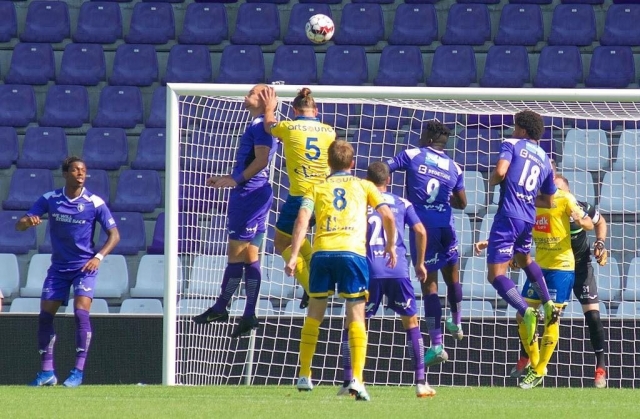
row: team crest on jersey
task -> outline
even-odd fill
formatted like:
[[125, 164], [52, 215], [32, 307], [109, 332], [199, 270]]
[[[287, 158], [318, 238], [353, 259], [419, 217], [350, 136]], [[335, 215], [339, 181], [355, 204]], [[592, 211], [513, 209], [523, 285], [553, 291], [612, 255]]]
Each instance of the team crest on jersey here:
[[83, 211], [85, 207], [83, 203], [79, 203], [77, 206], [77, 208], [78, 212], [82, 212]]
[[440, 158], [437, 154], [428, 152], [425, 154], [425, 158], [424, 162], [426, 165], [437, 166]]
[[536, 218], [534, 229], [539, 232], [546, 233], [550, 233], [551, 231], [550, 221], [548, 216], [546, 215], [537, 215]]

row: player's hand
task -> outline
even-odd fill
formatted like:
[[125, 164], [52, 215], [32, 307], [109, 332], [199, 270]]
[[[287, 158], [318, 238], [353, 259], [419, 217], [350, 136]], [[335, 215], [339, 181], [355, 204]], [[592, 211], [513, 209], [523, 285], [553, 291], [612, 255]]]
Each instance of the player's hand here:
[[388, 242], [385, 248], [385, 252], [384, 256], [389, 258], [386, 265], [391, 268], [395, 267], [397, 263], [397, 259], [396, 248], [395, 244]]
[[595, 258], [597, 262], [600, 266], [604, 266], [607, 264], [608, 256], [608, 252], [605, 246], [604, 241], [598, 239], [593, 246], [593, 253]]
[[26, 219], [26, 221], [28, 225], [28, 227], [36, 226], [40, 224], [42, 222], [39, 216], [27, 216]]
[[100, 260], [98, 258], [94, 257], [87, 262], [85, 264], [81, 269], [82, 272], [93, 272], [97, 270], [100, 264]]
[[515, 258], [512, 258], [509, 262], [509, 267], [512, 269], [518, 269], [520, 268]]
[[296, 258], [292, 257], [291, 258], [285, 266], [284, 270], [286, 275], [290, 277], [293, 276], [296, 269], [297, 263], [297, 256], [295, 257]]
[[212, 177], [207, 180], [207, 184], [212, 187], [217, 189], [222, 188], [233, 188], [237, 186], [236, 181], [230, 176], [223, 176], [221, 177]]
[[425, 264], [419, 264], [415, 266], [415, 271], [417, 279], [422, 283], [425, 283], [427, 278], [427, 271], [424, 265]]
[[213, 187], [216, 183], [216, 182], [222, 178], [222, 176], [211, 176], [206, 179], [206, 185], [209, 186]]
[[485, 241], [481, 241], [474, 243], [474, 253], [476, 256], [480, 256], [483, 250], [487, 248], [488, 246], [488, 241], [484, 240]]
[[259, 98], [263, 101], [266, 110], [274, 111], [277, 107], [277, 96], [275, 90], [271, 87], [265, 87], [259, 94]]

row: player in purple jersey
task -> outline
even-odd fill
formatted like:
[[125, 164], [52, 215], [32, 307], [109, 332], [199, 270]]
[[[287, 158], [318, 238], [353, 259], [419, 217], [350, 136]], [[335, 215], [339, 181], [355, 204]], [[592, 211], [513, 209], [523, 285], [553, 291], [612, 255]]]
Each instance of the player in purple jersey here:
[[[459, 280], [459, 267], [458, 244], [453, 221], [452, 208], [464, 209], [467, 203], [462, 170], [444, 151], [450, 132], [446, 126], [436, 121], [428, 121], [421, 135], [420, 147], [406, 150], [387, 162], [391, 171], [406, 170], [406, 197], [414, 205], [416, 213], [426, 228], [428, 240], [425, 258], [425, 262], [428, 273], [426, 281], [422, 283], [422, 289], [427, 326], [431, 341], [431, 346], [425, 355], [425, 367], [447, 361], [448, 355], [444, 349], [441, 326], [442, 308], [438, 294], [438, 271], [442, 272], [443, 278], [447, 286], [447, 297], [451, 310], [451, 317], [446, 319], [445, 326], [455, 339], [459, 340], [463, 338], [460, 304], [462, 300], [462, 289]], [[412, 259], [415, 267], [417, 261], [416, 256], [415, 235], [410, 231], [410, 242]]]
[[231, 334], [232, 339], [246, 334], [258, 327], [259, 323], [255, 315], [255, 310], [259, 294], [261, 279], [260, 263], [258, 253], [265, 236], [267, 216], [273, 202], [273, 194], [269, 179], [269, 164], [275, 153], [277, 143], [275, 138], [265, 132], [263, 124], [265, 105], [258, 95], [268, 86], [260, 84], [253, 87], [245, 98], [244, 105], [253, 118], [241, 138], [236, 154], [236, 161], [231, 174], [224, 176], [213, 176], [207, 179], [207, 185], [216, 188], [233, 188], [230, 194], [227, 213], [227, 225], [229, 237], [228, 250], [228, 262], [223, 277], [220, 294], [214, 305], [201, 314], [194, 317], [193, 322], [200, 324], [228, 321], [227, 305], [240, 284], [244, 275], [247, 298], [244, 312], [238, 324]]
[[535, 222], [536, 208], [552, 208], [553, 196], [556, 191], [553, 172], [549, 158], [538, 144], [544, 130], [544, 122], [540, 115], [532, 111], [525, 110], [516, 114], [514, 120], [515, 124], [512, 138], [503, 141], [497, 164], [489, 179], [489, 186], [500, 185], [500, 197], [497, 211], [489, 234], [487, 251], [488, 279], [499, 295], [522, 316], [530, 342], [534, 339], [537, 320], [537, 311], [529, 307], [512, 282], [506, 275], [507, 269], [512, 258], [525, 272], [532, 286], [541, 299], [546, 318], [550, 318], [556, 309], [550, 297], [544, 277], [539, 265], [530, 256], [532, 237], [532, 229]]
[[[82, 382], [85, 363], [92, 335], [89, 313], [94, 293], [98, 268], [104, 257], [110, 253], [121, 239], [115, 222], [103, 199], [85, 189], [86, 167], [83, 161], [77, 157], [69, 157], [62, 163], [62, 175], [65, 180], [65, 187], [43, 194], [16, 224], [16, 230], [23, 231], [40, 224], [42, 215], [48, 215], [52, 249], [51, 264], [43, 284], [41, 299], [41, 310], [38, 317], [38, 349], [41, 356], [41, 370], [30, 386], [50, 386], [58, 384], [54, 369], [54, 346], [56, 339], [53, 321], [60, 306], [68, 302], [70, 286], [74, 289], [74, 312], [76, 324], [76, 365], [63, 385], [67, 387], [78, 387]], [[93, 239], [97, 221], [107, 234], [108, 239], [99, 251], [95, 253]]]

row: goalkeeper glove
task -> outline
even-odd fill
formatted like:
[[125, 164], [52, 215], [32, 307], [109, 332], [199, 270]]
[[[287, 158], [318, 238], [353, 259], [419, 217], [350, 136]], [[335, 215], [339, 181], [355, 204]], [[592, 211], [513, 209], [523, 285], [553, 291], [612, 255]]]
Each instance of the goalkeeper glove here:
[[600, 266], [605, 266], [607, 262], [608, 256], [608, 252], [606, 248], [603, 240], [596, 240], [593, 246], [593, 253], [596, 260]]

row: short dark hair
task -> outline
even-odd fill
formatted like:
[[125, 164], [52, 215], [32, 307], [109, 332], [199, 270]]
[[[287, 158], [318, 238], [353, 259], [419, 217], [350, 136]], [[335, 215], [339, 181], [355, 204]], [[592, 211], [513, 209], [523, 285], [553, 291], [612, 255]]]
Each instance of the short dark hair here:
[[444, 145], [448, 140], [451, 131], [447, 126], [440, 122], [436, 120], [429, 120], [425, 125], [422, 131], [420, 139], [420, 144], [427, 144], [431, 142], [440, 143]]
[[62, 172], [68, 172], [71, 165], [76, 162], [80, 162], [84, 164], [85, 164], [83, 160], [80, 157], [76, 156], [70, 156], [65, 159], [62, 164], [61, 168]]
[[370, 163], [367, 169], [367, 179], [373, 183], [377, 186], [385, 186], [390, 174], [389, 168], [387, 164], [380, 161]]
[[555, 174], [555, 179], [560, 179], [568, 186], [566, 187], [570, 187], [569, 182], [567, 178], [560, 174]]
[[525, 130], [529, 139], [539, 140], [544, 132], [544, 123], [543, 119], [540, 114], [529, 110], [524, 110], [516, 114], [514, 118], [515, 125]]
[[350, 143], [343, 139], [337, 139], [329, 145], [328, 154], [328, 164], [333, 171], [346, 170], [350, 169], [354, 158], [354, 150]]

